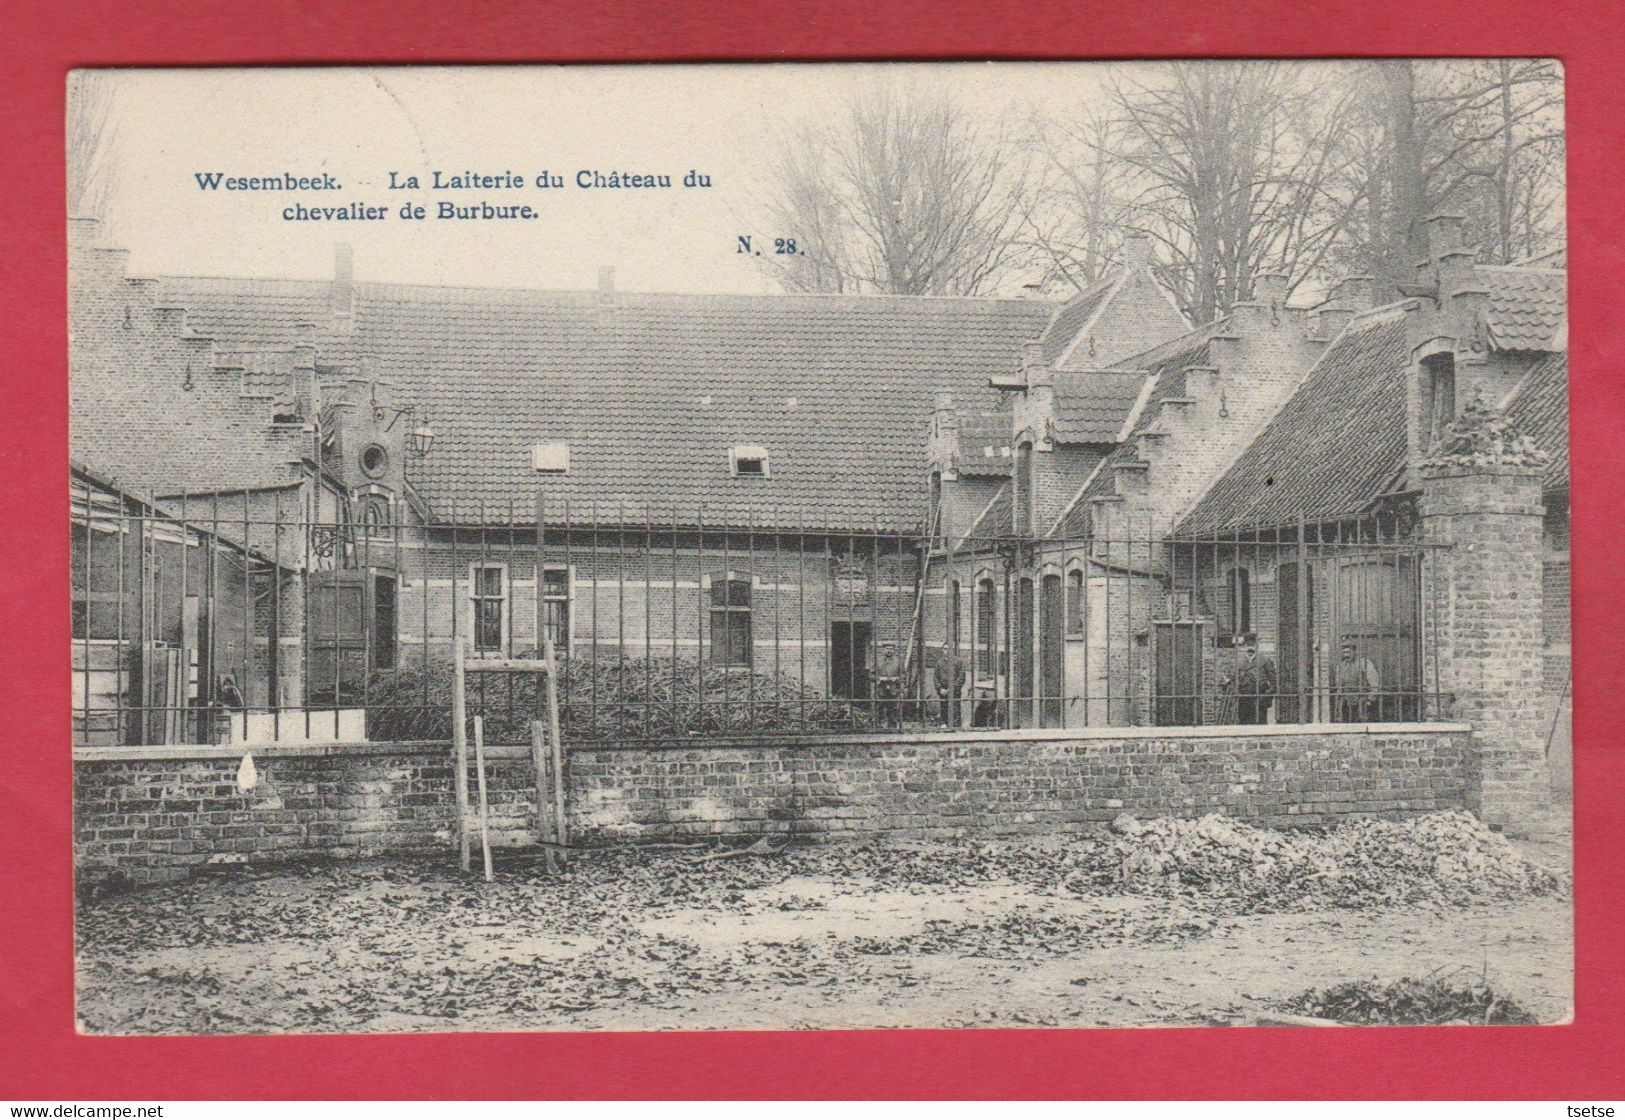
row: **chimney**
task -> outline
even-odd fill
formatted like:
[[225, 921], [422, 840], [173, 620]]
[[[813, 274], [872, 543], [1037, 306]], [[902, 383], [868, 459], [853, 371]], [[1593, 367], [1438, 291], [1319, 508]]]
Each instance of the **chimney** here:
[[600, 299], [606, 301], [615, 293], [615, 269], [613, 265], [601, 265], [598, 270], [598, 291]]
[[1383, 302], [1379, 282], [1371, 276], [1350, 276], [1339, 281], [1331, 290], [1326, 303], [1336, 308], [1353, 313], [1369, 310]]
[[340, 334], [349, 334], [354, 328], [354, 258], [352, 245], [340, 241], [334, 245], [334, 277], [331, 290], [331, 308], [334, 332]]
[[1287, 294], [1289, 279], [1285, 274], [1269, 272], [1259, 274], [1254, 278], [1253, 297], [1255, 301], [1275, 305], [1284, 303]]
[[1462, 228], [1465, 220], [1461, 215], [1436, 214], [1425, 221], [1429, 260], [1422, 268], [1432, 274], [1441, 308], [1449, 308], [1454, 301], [1454, 296], [1461, 290], [1475, 286], [1474, 267], [1475, 252], [1462, 246]]
[[939, 470], [946, 472], [954, 469], [958, 450], [959, 430], [959, 421], [951, 393], [939, 391], [935, 395], [928, 438], [927, 455], [928, 461]]
[[1021, 367], [1024, 379], [1029, 386], [1035, 384], [1035, 375], [1043, 368], [1043, 353], [1042, 342], [1035, 340], [1031, 340], [1023, 343]]
[[1148, 270], [1156, 264], [1148, 234], [1137, 231], [1130, 231], [1124, 235], [1122, 242], [1122, 255], [1124, 267], [1132, 271]]

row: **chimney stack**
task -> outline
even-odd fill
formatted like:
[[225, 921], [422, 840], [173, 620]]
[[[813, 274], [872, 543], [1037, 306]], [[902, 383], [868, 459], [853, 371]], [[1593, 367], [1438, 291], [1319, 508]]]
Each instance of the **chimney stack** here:
[[1253, 297], [1255, 301], [1273, 304], [1284, 303], [1288, 289], [1289, 277], [1280, 273], [1268, 272], [1255, 275], [1253, 289]]
[[601, 265], [598, 270], [598, 291], [600, 298], [605, 299], [615, 293], [615, 267], [611, 265]]
[[354, 258], [352, 246], [348, 243], [340, 242], [334, 244], [334, 276], [331, 292], [331, 308], [334, 332], [340, 334], [347, 334], [352, 331], [354, 322]]
[[1124, 235], [1122, 242], [1122, 254], [1124, 266], [1133, 271], [1145, 270], [1154, 266], [1155, 262], [1149, 236], [1141, 231], [1130, 231]]

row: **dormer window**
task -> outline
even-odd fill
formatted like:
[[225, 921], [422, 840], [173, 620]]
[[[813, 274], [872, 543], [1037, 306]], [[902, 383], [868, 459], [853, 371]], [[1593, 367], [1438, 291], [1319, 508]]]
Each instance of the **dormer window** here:
[[566, 441], [549, 441], [532, 445], [532, 463], [534, 472], [544, 474], [567, 474], [570, 466], [570, 447]]
[[736, 477], [766, 478], [770, 476], [770, 465], [769, 454], [766, 448], [753, 445], [737, 445], [729, 449], [730, 473]]

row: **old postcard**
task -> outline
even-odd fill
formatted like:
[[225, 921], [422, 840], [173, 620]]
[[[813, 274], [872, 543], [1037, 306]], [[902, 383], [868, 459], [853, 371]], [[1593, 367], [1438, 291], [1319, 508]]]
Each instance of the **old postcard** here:
[[1571, 1017], [1568, 345], [1562, 67], [1547, 59], [76, 71], [69, 82], [70, 493], [78, 1023], [93, 1034], [1313, 1024], [1553, 1024]]

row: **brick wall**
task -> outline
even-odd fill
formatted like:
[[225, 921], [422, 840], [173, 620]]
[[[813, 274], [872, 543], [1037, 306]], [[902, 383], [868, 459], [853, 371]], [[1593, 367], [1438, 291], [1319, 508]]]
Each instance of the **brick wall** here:
[[[1202, 731], [1012, 732], [899, 736], [895, 739], [799, 740], [769, 746], [573, 749], [569, 757], [569, 801], [574, 837], [587, 844], [786, 833], [811, 837], [950, 836], [968, 833], [1071, 832], [1098, 828], [1119, 813], [1194, 816], [1214, 810], [1275, 825], [1322, 824], [1348, 815], [1400, 815], [1465, 805], [1474, 751], [1466, 728], [1452, 725], [1389, 725], [1327, 733], [1282, 729], [1242, 736]], [[357, 858], [393, 852], [452, 851], [451, 768], [447, 745], [268, 746], [254, 755], [261, 784], [245, 797], [235, 785], [240, 756], [219, 748], [88, 749], [75, 760], [76, 858], [80, 880], [91, 883], [118, 873], [140, 881], [178, 877], [201, 865], [314, 857]], [[491, 823], [505, 842], [526, 840], [534, 799], [527, 763], [514, 748], [492, 748]]]

